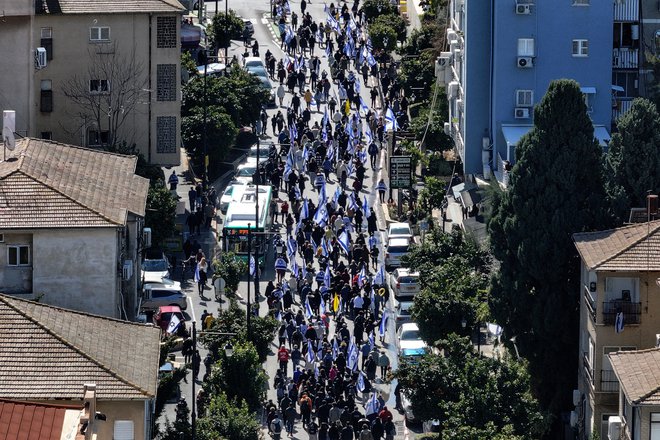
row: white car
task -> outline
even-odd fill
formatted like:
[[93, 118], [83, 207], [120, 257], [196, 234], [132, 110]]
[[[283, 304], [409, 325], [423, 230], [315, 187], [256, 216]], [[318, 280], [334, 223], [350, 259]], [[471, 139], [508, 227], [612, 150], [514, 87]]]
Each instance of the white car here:
[[397, 343], [399, 351], [399, 356], [404, 359], [414, 362], [416, 358], [420, 357], [427, 353], [427, 345], [421, 338], [419, 334], [419, 329], [417, 323], [403, 323], [397, 332]]
[[246, 163], [238, 166], [238, 170], [235, 176], [235, 180], [240, 183], [247, 184], [253, 184], [253, 176], [256, 170], [256, 163]]
[[395, 307], [395, 321], [397, 331], [402, 324], [407, 323], [411, 321], [411, 316], [410, 309], [414, 303], [413, 301], [398, 301]]
[[396, 297], [412, 297], [420, 292], [419, 272], [414, 272], [406, 268], [398, 268], [393, 271], [390, 276], [390, 290], [394, 295]]
[[219, 206], [220, 211], [224, 214], [226, 213], [229, 203], [235, 200], [234, 194], [238, 193], [238, 187], [244, 187], [245, 185], [241, 183], [237, 182], [231, 182], [225, 189], [220, 199]]
[[411, 242], [411, 238], [388, 238], [387, 246], [385, 252], [385, 263], [386, 269], [400, 267], [401, 265], [401, 258], [408, 253]]
[[152, 274], [144, 277], [142, 281], [143, 285], [149, 284], [155, 286], [160, 285], [178, 290], [181, 290], [181, 283], [165, 277], [157, 277]]
[[267, 162], [269, 159], [269, 151], [267, 147], [261, 147], [257, 150], [257, 145], [251, 147], [247, 154], [246, 163], [248, 164], [252, 163], [253, 164], [257, 162], [257, 155], [259, 155], [259, 163], [261, 164]]
[[408, 238], [412, 239], [413, 235], [412, 231], [410, 227], [409, 223], [392, 223], [388, 229], [388, 238]]
[[161, 283], [157, 283], [155, 284], [145, 284], [143, 287], [143, 294], [140, 303], [140, 308], [144, 310], [156, 310], [162, 306], [178, 306], [184, 311], [187, 307], [187, 295], [180, 290], [180, 286], [168, 286]]
[[142, 278], [149, 277], [154, 277], [157, 279], [170, 277], [170, 265], [169, 261], [162, 250], [155, 248], [150, 248], [145, 250], [145, 255], [142, 264], [142, 272], [141, 274]]

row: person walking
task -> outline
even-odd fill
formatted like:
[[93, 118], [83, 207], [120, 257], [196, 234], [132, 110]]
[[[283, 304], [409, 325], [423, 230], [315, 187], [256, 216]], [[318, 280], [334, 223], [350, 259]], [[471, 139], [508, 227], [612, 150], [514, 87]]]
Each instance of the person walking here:
[[381, 351], [381, 352], [378, 358], [378, 365], [380, 369], [381, 380], [385, 380], [387, 372], [388, 372], [390, 365], [390, 361], [385, 351]]
[[175, 171], [173, 170], [168, 180], [168, 182], [170, 186], [170, 190], [172, 191], [176, 191], [179, 181], [178, 176], [177, 176]]
[[277, 357], [279, 364], [280, 370], [285, 374], [287, 373], [288, 361], [289, 363], [290, 355], [289, 350], [282, 344], [279, 349], [277, 353]]
[[387, 190], [387, 186], [383, 178], [381, 178], [378, 183], [376, 187], [377, 191], [378, 190], [380, 202], [383, 203], [385, 202], [385, 195]]

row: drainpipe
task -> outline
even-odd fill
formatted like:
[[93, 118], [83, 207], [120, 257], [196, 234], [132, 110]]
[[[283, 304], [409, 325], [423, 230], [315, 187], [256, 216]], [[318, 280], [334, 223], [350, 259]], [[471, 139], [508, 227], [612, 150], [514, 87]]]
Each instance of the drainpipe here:
[[147, 85], [149, 99], [148, 97], [148, 138], [147, 147], [148, 149], [147, 160], [150, 165], [152, 162], [152, 144], [151, 146], [152, 138], [152, 39], [152, 29], [153, 13], [149, 13], [149, 21], [148, 54], [148, 87]]

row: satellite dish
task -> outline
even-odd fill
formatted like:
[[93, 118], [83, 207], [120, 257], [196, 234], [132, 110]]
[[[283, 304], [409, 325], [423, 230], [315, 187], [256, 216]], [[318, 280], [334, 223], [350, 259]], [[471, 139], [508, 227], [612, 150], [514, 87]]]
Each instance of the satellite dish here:
[[10, 128], [5, 126], [4, 128], [3, 126], [3, 139], [5, 147], [6, 148], [12, 152], [15, 148], [15, 137], [13, 132]]

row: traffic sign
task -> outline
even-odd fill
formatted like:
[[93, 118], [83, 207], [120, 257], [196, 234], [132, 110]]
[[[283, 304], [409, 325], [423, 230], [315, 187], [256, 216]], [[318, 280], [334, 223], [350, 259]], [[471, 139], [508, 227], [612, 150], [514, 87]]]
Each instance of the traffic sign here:
[[412, 156], [391, 156], [390, 159], [390, 177], [389, 177], [391, 189], [409, 189], [412, 185]]

